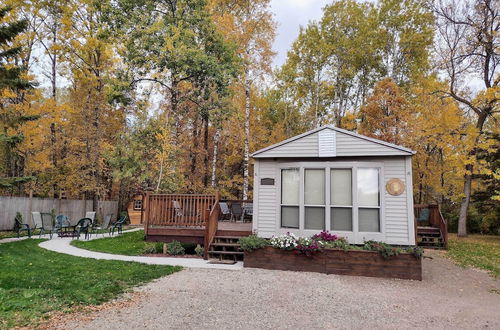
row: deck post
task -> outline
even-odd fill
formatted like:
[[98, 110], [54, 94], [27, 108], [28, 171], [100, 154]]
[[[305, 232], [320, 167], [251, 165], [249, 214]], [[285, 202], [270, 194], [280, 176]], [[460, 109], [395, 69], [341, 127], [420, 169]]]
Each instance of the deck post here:
[[[149, 205], [150, 193], [148, 192], [147, 191], [145, 195], [143, 195], [143, 199], [141, 213], [141, 219], [144, 225], [144, 231], [146, 236], [148, 235], [149, 219]], [[148, 204], [145, 206], [146, 202]]]

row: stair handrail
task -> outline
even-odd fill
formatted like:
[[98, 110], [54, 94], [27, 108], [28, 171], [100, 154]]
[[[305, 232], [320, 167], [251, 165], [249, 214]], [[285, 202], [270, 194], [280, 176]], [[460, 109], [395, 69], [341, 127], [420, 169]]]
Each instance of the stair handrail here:
[[215, 201], [213, 205], [210, 210], [206, 210], [206, 221], [204, 240], [204, 259], [207, 260], [208, 258], [208, 252], [211, 245], [216, 234], [218, 227], [218, 221], [220, 212], [219, 197], [219, 192], [216, 192]]
[[448, 227], [447, 222], [444, 218], [441, 212], [439, 205], [438, 204], [437, 210], [440, 221], [440, 229], [443, 240], [445, 250], [446, 249], [448, 248]]

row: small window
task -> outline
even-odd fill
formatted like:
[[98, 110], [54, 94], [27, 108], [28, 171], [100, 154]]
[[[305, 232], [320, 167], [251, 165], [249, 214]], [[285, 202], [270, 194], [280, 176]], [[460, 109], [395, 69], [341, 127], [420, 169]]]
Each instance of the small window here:
[[136, 210], [142, 210], [142, 200], [134, 200], [133, 209]]
[[304, 228], [312, 230], [325, 230], [325, 169], [304, 169], [304, 203], [305, 207], [304, 214]]
[[359, 168], [357, 174], [358, 203], [359, 207], [358, 211], [359, 231], [362, 232], [380, 232], [380, 200], [379, 177], [379, 169], [375, 168]]
[[281, 228], [299, 228], [299, 200], [300, 178], [299, 170], [295, 168], [291, 169], [282, 169], [281, 174]]
[[352, 212], [352, 169], [348, 168], [349, 169], [331, 169], [330, 182], [331, 209], [330, 214], [331, 230], [338, 231], [353, 231]]

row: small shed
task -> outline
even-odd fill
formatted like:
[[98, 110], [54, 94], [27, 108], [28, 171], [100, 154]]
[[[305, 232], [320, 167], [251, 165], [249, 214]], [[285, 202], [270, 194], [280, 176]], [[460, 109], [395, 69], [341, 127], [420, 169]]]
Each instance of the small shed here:
[[141, 225], [143, 220], [142, 218], [143, 200], [143, 195], [141, 194], [135, 194], [129, 202], [127, 206], [127, 210], [131, 225]]
[[411, 157], [416, 153], [409, 149], [332, 126], [323, 126], [257, 151], [251, 155], [255, 159], [254, 174], [254, 200], [253, 229], [260, 237], [269, 237], [289, 232], [301, 236], [311, 236], [323, 230], [327, 230], [348, 239], [350, 243], [361, 244], [369, 239], [400, 245], [415, 245], [415, 237], [412, 188], [412, 168]]

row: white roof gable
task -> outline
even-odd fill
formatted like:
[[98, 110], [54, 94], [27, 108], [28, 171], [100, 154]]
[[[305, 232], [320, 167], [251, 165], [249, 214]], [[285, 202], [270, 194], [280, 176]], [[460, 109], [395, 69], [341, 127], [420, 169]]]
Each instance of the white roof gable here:
[[386, 156], [409, 155], [415, 154], [415, 152], [407, 148], [386, 142], [361, 135], [356, 133], [328, 125], [307, 132], [288, 139], [257, 151], [251, 155], [255, 158], [293, 158], [302, 157], [306, 158], [319, 157], [317, 158], [325, 157]]

